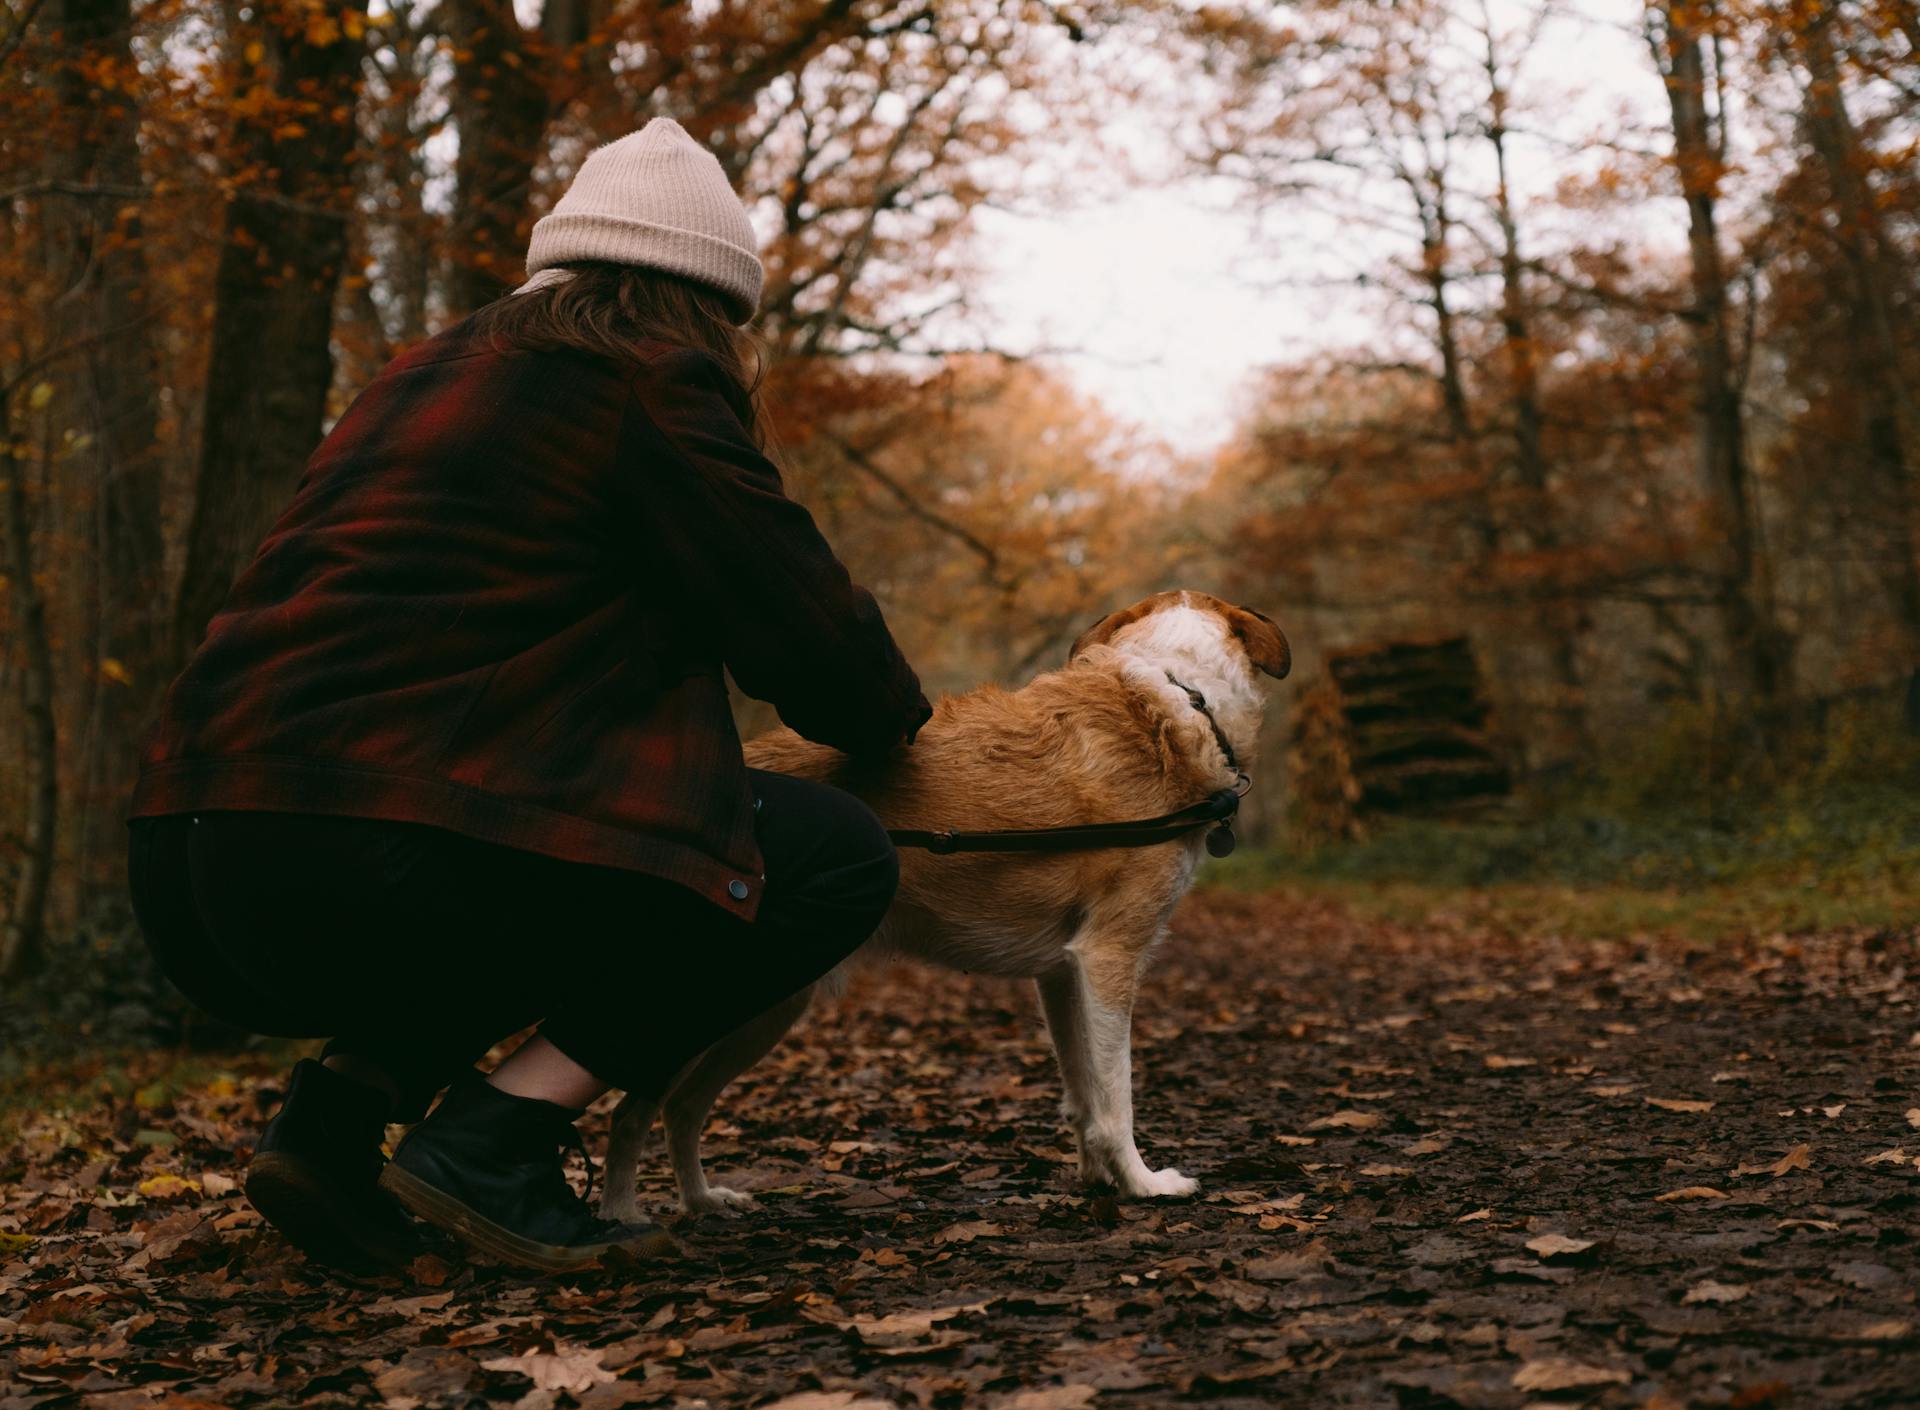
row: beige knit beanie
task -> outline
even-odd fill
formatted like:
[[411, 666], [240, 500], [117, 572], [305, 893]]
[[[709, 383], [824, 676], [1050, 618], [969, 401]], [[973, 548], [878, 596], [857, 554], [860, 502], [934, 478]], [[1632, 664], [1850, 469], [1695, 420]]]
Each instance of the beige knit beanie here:
[[757, 308], [765, 272], [756, 254], [757, 240], [743, 204], [731, 188], [717, 158], [670, 118], [654, 118], [639, 131], [592, 151], [554, 209], [534, 226], [526, 266], [530, 279], [515, 292], [526, 292], [565, 280], [567, 272], [556, 267], [574, 261], [600, 261], [661, 269], [707, 285], [724, 295], [737, 324], [749, 322]]

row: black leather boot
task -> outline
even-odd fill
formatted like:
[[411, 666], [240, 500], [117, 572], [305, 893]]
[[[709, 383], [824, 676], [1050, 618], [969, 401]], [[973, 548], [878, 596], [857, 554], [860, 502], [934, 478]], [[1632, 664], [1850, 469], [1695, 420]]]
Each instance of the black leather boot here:
[[351, 1272], [368, 1273], [403, 1264], [423, 1250], [414, 1226], [377, 1185], [385, 1159], [381, 1146], [390, 1105], [385, 1094], [309, 1059], [295, 1065], [281, 1109], [263, 1130], [244, 1179], [247, 1198], [269, 1222], [314, 1261]]
[[565, 1180], [564, 1151], [582, 1146], [574, 1122], [582, 1113], [500, 1091], [475, 1075], [453, 1086], [432, 1113], [404, 1139], [381, 1176], [380, 1185], [422, 1219], [452, 1233], [479, 1251], [518, 1266], [553, 1272], [587, 1267], [614, 1249], [640, 1258], [673, 1251], [673, 1242], [659, 1227], [599, 1220]]

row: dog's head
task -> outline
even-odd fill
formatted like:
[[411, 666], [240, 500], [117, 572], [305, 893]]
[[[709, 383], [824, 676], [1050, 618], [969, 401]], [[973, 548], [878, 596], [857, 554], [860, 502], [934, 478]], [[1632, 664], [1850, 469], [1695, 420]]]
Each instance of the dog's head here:
[[1291, 667], [1290, 647], [1279, 626], [1261, 612], [1229, 603], [1206, 593], [1189, 590], [1160, 592], [1101, 618], [1078, 637], [1069, 651], [1070, 661], [1097, 644], [1124, 647], [1129, 639], [1144, 639], [1163, 623], [1153, 620], [1162, 614], [1184, 611], [1217, 618], [1228, 636], [1244, 652], [1250, 666], [1275, 678], [1285, 678]]

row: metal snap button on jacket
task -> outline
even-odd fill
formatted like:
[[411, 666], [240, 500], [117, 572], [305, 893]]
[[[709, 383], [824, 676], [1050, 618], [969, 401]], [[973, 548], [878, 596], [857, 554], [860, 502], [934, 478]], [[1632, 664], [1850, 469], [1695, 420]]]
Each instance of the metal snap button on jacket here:
[[727, 889], [730, 896], [737, 901], [746, 899], [749, 893], [749, 888], [746, 882], [736, 879], [729, 882]]

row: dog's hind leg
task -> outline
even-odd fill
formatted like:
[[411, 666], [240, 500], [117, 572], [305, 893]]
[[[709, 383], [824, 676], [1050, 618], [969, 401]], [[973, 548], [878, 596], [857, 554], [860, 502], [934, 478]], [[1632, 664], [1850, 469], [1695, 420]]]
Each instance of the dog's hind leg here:
[[600, 1218], [624, 1222], [637, 1219], [639, 1215], [637, 1196], [637, 1166], [647, 1136], [660, 1105], [656, 1101], [629, 1092], [622, 1100], [613, 1115], [599, 1208]]
[[764, 1057], [804, 1013], [814, 992], [811, 985], [713, 1044], [678, 1080], [663, 1104], [670, 1158], [679, 1188], [682, 1209], [688, 1213], [706, 1213], [753, 1206], [753, 1198], [741, 1192], [707, 1183], [699, 1152], [700, 1136], [716, 1098], [729, 1083]]
[[1185, 1197], [1198, 1190], [1198, 1182], [1173, 1169], [1151, 1170], [1140, 1157], [1134, 1139], [1131, 1085], [1131, 1012], [1137, 974], [1129, 951], [1096, 952], [1091, 964], [1079, 942], [1069, 946], [1061, 967], [1039, 978], [1037, 985], [1063, 1078], [1063, 1113], [1075, 1136], [1079, 1152], [1081, 1178], [1086, 1182], [1111, 1181], [1124, 1197]]

